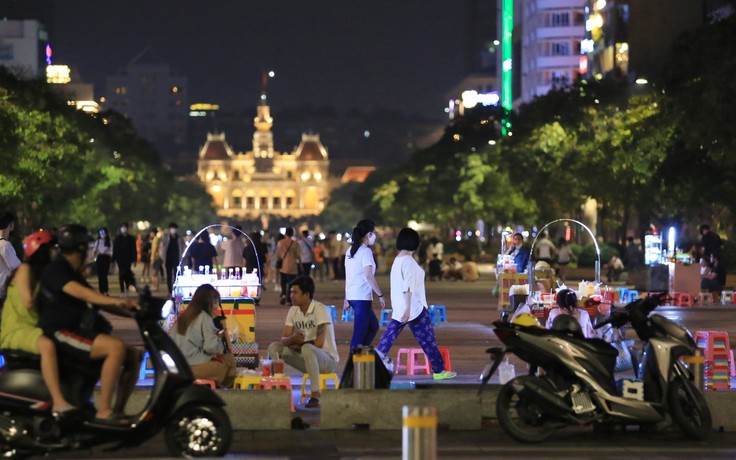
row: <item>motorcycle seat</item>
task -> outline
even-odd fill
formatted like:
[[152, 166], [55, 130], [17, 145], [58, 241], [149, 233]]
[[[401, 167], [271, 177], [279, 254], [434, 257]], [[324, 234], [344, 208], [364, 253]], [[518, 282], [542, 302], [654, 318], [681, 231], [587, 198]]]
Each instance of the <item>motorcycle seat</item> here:
[[40, 369], [40, 355], [20, 350], [10, 349], [3, 349], [1, 351], [5, 359], [6, 366], [9, 370], [26, 369]]

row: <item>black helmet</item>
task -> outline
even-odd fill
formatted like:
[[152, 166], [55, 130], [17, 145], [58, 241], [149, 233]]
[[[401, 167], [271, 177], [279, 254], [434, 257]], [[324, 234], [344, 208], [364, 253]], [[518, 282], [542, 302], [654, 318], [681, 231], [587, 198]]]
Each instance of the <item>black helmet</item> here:
[[557, 305], [562, 308], [571, 310], [578, 307], [578, 301], [577, 296], [574, 290], [568, 289], [563, 289], [558, 291], [556, 297], [556, 301]]
[[87, 245], [91, 240], [89, 233], [86, 227], [78, 224], [72, 224], [61, 227], [58, 231], [58, 238], [59, 247], [63, 250], [79, 249], [83, 245]]
[[579, 322], [574, 316], [567, 314], [561, 314], [554, 319], [551, 329], [555, 331], [569, 333], [575, 337], [584, 338], [583, 332]]

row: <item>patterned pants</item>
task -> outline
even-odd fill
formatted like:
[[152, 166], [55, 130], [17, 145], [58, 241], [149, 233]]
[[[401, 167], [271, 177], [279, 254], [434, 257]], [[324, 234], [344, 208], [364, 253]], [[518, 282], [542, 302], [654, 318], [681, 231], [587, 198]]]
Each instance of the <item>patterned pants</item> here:
[[438, 349], [430, 315], [425, 307], [421, 314], [413, 320], [406, 323], [402, 323], [392, 319], [383, 334], [377, 348], [382, 354], [387, 355], [396, 339], [407, 324], [412, 332], [415, 338], [431, 363], [433, 373], [441, 373], [444, 369], [444, 361], [442, 356]]

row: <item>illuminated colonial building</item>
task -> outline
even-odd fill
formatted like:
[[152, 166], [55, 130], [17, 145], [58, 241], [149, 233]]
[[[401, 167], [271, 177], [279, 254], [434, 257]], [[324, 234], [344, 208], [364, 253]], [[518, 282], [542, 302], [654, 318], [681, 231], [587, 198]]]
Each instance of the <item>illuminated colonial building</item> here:
[[235, 152], [227, 142], [224, 133], [209, 133], [206, 142], [199, 152], [198, 176], [206, 185], [220, 216], [235, 219], [255, 219], [264, 215], [276, 217], [300, 217], [320, 214], [329, 198], [328, 173], [329, 162], [327, 149], [320, 143], [319, 134], [303, 134], [301, 142], [292, 153], [275, 151], [272, 131], [273, 121], [264, 93], [254, 121], [253, 149], [246, 152]]

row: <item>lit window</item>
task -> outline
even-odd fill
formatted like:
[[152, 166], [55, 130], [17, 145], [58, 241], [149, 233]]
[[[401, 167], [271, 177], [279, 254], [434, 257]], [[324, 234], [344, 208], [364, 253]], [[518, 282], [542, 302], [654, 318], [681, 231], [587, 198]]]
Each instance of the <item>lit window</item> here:
[[302, 181], [306, 181], [309, 180], [310, 176], [310, 173], [305, 171], [305, 172], [302, 173], [301, 176]]

